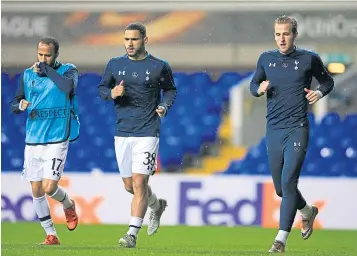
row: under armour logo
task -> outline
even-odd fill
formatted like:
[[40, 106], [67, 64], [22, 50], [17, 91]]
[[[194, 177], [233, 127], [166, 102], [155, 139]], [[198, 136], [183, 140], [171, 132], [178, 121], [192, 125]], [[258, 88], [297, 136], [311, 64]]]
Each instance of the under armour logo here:
[[124, 71], [120, 71], [119, 70], [118, 75], [125, 75], [125, 70]]
[[294, 69], [297, 70], [298, 68], [299, 61], [295, 60], [295, 65]]
[[146, 73], [147, 77], [146, 75], [146, 81], [150, 80], [149, 79], [150, 72], [147, 70], [146, 69]]
[[154, 166], [155, 165], [148, 165], [147, 168], [148, 171], [153, 171], [155, 169]]
[[146, 74], [149, 75], [150, 75], [150, 73], [147, 69], [146, 71]]
[[301, 143], [299, 142], [294, 142], [294, 150], [295, 152], [299, 152], [300, 151]]
[[269, 67], [275, 67], [276, 65], [276, 63], [269, 63]]

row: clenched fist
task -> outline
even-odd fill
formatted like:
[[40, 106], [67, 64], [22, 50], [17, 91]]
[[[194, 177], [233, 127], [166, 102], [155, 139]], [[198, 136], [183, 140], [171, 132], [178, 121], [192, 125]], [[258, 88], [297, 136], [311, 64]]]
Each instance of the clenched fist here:
[[309, 104], [313, 104], [315, 103], [322, 98], [322, 95], [320, 91], [308, 90], [310, 89], [304, 88], [304, 91], [307, 93], [306, 98], [309, 102]]
[[260, 95], [264, 95], [268, 89], [269, 85], [270, 85], [269, 81], [264, 81], [262, 82], [261, 82], [259, 87], [258, 90], [258, 94]]
[[20, 109], [21, 111], [25, 111], [31, 104], [31, 103], [23, 99], [23, 100], [20, 101]]
[[115, 99], [118, 97], [120, 97], [124, 95], [125, 89], [123, 84], [125, 83], [122, 81], [121, 80], [120, 84], [115, 86], [111, 91], [111, 96], [114, 100]]
[[166, 112], [166, 108], [162, 106], [158, 106], [156, 110], [156, 113], [160, 116], [158, 117], [162, 117], [165, 116]]

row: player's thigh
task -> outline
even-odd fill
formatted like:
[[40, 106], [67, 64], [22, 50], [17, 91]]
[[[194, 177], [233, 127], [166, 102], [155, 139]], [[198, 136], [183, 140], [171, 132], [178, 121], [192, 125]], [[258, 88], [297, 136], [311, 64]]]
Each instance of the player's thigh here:
[[297, 180], [300, 175], [301, 169], [303, 165], [305, 158], [308, 146], [309, 130], [305, 127], [300, 127], [291, 130], [287, 139], [284, 145], [284, 159], [283, 176], [283, 180], [286, 182], [290, 180]]
[[43, 155], [44, 166], [43, 167], [43, 179], [52, 180], [56, 182], [60, 179], [63, 173], [66, 160], [69, 146], [69, 141], [64, 142], [52, 144], [48, 144], [44, 150]]
[[116, 136], [114, 141], [115, 145], [115, 150], [117, 162], [120, 174], [122, 178], [128, 178], [132, 176], [132, 138], [130, 137], [118, 137]]
[[268, 130], [266, 134], [266, 144], [267, 148], [268, 160], [271, 172], [273, 176], [281, 176], [282, 169], [283, 165], [283, 152], [281, 131], [275, 130]]
[[133, 173], [149, 175], [153, 175], [155, 173], [157, 166], [157, 159], [159, 144], [159, 137], [136, 137], [133, 146], [133, 162], [132, 169]]
[[43, 165], [44, 163], [41, 157], [43, 153], [44, 146], [40, 145], [27, 145], [25, 146], [24, 155], [24, 161], [22, 175], [23, 179], [33, 182], [39, 182], [42, 180], [43, 174]]

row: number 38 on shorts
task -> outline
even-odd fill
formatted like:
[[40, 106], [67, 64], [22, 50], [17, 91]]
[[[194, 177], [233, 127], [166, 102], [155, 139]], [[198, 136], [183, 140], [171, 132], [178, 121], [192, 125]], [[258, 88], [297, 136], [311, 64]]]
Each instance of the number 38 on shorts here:
[[122, 178], [132, 177], [132, 173], [137, 173], [147, 175], [152, 175], [155, 173], [157, 166], [157, 158], [159, 143], [159, 137], [115, 137], [115, 148], [117, 161], [119, 170]]

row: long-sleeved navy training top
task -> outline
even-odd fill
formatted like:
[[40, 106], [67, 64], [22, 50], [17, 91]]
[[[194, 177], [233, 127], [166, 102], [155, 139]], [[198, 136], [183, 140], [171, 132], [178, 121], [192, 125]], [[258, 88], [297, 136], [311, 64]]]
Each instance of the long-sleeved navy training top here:
[[[115, 136], [124, 137], [153, 137], [158, 137], [160, 132], [160, 118], [155, 111], [158, 106], [162, 106], [167, 110], [174, 104], [177, 92], [174, 82], [172, 71], [168, 63], [149, 54], [148, 53], [146, 58], [142, 60], [132, 60], [126, 55], [110, 59], [107, 65], [103, 76], [99, 86], [99, 94], [102, 99], [114, 101], [114, 106], [116, 114], [116, 119]], [[111, 94], [111, 89], [120, 84], [123, 80], [125, 91], [123, 96], [112, 99]], [[161, 101], [161, 91], [163, 96]]]
[[308, 102], [304, 88], [310, 89], [313, 76], [319, 83], [317, 89], [321, 92], [323, 96], [327, 95], [334, 87], [334, 83], [333, 78], [329, 75], [320, 58], [316, 53], [296, 47], [293, 52], [289, 54], [283, 54], [278, 50], [267, 51], [261, 54], [257, 63], [256, 71], [250, 84], [250, 90], [253, 96], [259, 97], [258, 90], [261, 82], [267, 80], [270, 82], [267, 93], [267, 129], [275, 129], [288, 128], [308, 125], [307, 113], [308, 107]]

